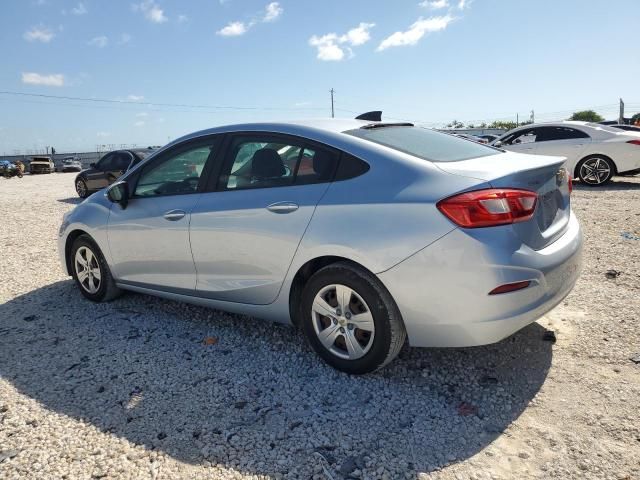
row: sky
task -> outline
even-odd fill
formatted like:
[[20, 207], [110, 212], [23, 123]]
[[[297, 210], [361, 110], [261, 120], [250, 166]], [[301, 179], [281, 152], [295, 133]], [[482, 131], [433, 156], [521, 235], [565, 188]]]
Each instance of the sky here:
[[537, 121], [567, 118], [572, 111], [593, 108], [609, 119], [616, 119], [619, 97], [625, 100], [627, 116], [640, 111], [640, 52], [635, 32], [640, 18], [640, 0], [277, 0], [0, 0], [0, 93], [0, 110], [0, 154], [26, 153], [54, 145], [57, 151], [95, 151], [98, 145], [161, 145], [186, 133], [223, 124], [331, 116], [330, 89], [335, 89], [335, 116], [351, 117], [368, 110], [383, 110], [383, 119], [412, 121], [429, 126], [441, 126], [454, 120], [475, 123], [528, 118], [533, 109]]

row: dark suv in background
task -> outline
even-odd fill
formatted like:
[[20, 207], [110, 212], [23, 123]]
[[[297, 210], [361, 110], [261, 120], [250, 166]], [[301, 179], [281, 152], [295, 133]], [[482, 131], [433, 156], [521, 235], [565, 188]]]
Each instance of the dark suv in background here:
[[75, 186], [77, 194], [82, 198], [85, 198], [91, 194], [113, 183], [122, 175], [132, 167], [143, 160], [158, 148], [153, 147], [142, 149], [134, 149], [113, 151], [106, 154], [96, 163], [92, 163], [89, 168], [79, 173], [75, 180]]

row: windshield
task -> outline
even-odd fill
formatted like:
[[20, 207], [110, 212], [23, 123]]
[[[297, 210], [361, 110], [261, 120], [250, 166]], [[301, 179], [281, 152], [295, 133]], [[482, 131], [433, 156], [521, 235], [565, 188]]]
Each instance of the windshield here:
[[501, 153], [500, 150], [454, 136], [419, 127], [397, 126], [391, 126], [372, 129], [362, 128], [348, 131], [344, 133], [370, 141], [433, 162], [448, 162], [459, 161], [473, 158], [484, 157]]

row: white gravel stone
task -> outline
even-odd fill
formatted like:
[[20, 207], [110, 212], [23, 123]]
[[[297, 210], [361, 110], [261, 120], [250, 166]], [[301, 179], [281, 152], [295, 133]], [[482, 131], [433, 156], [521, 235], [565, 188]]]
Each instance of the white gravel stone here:
[[[605, 188], [576, 187], [572, 201], [585, 231], [584, 270], [575, 290], [558, 308], [536, 323], [498, 344], [468, 349], [407, 349], [383, 371], [363, 377], [349, 377], [322, 364], [296, 330], [250, 318], [130, 293], [110, 304], [92, 304], [84, 299], [60, 267], [55, 245], [62, 214], [79, 202], [73, 190], [74, 174], [53, 174], [0, 181], [2, 261], [0, 271], [0, 478], [235, 479], [297, 478], [548, 478], [640, 478], [640, 367], [629, 359], [640, 351], [640, 242], [623, 232], [640, 233], [640, 178], [620, 178]], [[556, 344], [541, 340], [546, 329], [556, 332]], [[210, 335], [219, 338], [218, 344], [206, 346], [201, 341]], [[608, 269], [622, 272], [614, 278], [606, 278]]]

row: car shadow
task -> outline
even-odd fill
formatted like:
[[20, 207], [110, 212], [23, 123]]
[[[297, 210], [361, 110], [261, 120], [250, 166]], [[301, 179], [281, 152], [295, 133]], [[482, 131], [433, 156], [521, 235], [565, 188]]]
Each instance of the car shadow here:
[[575, 190], [596, 191], [604, 191], [627, 190], [640, 190], [640, 182], [628, 181], [624, 179], [626, 177], [614, 177], [611, 181], [604, 185], [598, 186], [591, 186], [583, 184], [579, 181], [574, 181], [573, 185]]
[[82, 198], [78, 197], [69, 197], [67, 198], [61, 199], [57, 199], [58, 202], [76, 205], [82, 202], [83, 200]]
[[46, 408], [90, 424], [104, 432], [192, 464], [218, 463], [249, 474], [276, 476], [295, 471], [298, 477], [311, 478], [320, 463], [336, 478], [347, 476], [349, 469], [386, 466], [386, 457], [414, 472], [428, 472], [474, 455], [493, 442], [525, 409], [544, 383], [552, 361], [552, 344], [543, 340], [544, 329], [536, 323], [495, 345], [463, 349], [404, 349], [396, 360], [378, 373], [357, 377], [340, 373], [322, 363], [294, 328], [142, 295], [128, 294], [108, 304], [93, 304], [82, 298], [71, 280], [57, 282], [17, 297], [0, 306], [0, 375], [22, 393], [34, 399]]

